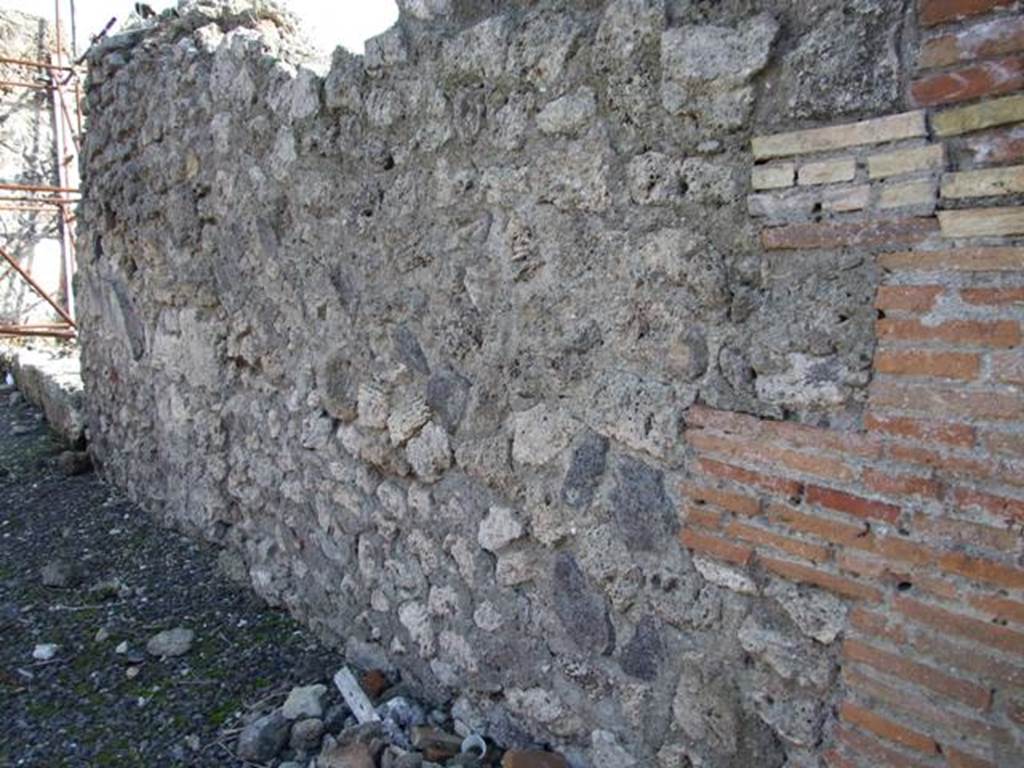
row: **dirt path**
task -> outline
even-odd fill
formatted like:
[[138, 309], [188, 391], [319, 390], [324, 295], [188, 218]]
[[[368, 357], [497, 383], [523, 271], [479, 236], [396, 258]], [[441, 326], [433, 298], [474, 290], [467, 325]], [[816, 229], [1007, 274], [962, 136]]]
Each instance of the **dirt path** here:
[[[69, 477], [59, 472], [54, 461], [58, 451], [37, 411], [0, 394], [0, 766], [240, 766], [224, 737], [257, 700], [284, 696], [292, 685], [326, 681], [342, 661], [283, 613], [266, 608], [247, 590], [235, 586], [219, 572], [213, 550], [155, 526], [145, 514], [90, 474]], [[156, 632], [179, 626], [195, 632], [191, 649], [182, 656], [160, 659], [146, 653], [146, 643]], [[73, 567], [72, 587], [44, 587], [41, 570], [56, 561]], [[33, 658], [38, 645], [58, 645], [51, 660]]]

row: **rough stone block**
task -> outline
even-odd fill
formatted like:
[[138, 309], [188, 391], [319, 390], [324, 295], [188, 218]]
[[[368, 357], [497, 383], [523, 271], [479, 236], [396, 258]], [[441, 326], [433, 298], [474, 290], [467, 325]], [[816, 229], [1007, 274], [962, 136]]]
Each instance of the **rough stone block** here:
[[834, 150], [863, 145], [877, 144], [906, 139], [926, 136], [925, 113], [921, 110], [842, 125], [797, 131], [767, 136], [753, 137], [752, 150], [756, 160]]
[[867, 162], [869, 177], [875, 179], [928, 170], [942, 170], [945, 166], [945, 150], [943, 144], [932, 144], [919, 147], [869, 155]]
[[661, 36], [662, 105], [671, 114], [692, 113], [708, 127], [730, 129], [736, 128], [744, 122], [752, 106], [752, 91], [747, 84], [751, 78], [766, 66], [779, 28], [778, 23], [765, 13], [745, 21], [735, 28], [716, 26], [683, 26], [668, 29]]

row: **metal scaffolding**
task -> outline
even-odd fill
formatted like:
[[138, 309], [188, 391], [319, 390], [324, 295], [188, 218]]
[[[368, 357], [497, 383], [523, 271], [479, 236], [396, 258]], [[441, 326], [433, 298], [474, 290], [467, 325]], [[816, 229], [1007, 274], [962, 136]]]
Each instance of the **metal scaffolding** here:
[[[76, 267], [75, 240], [75, 209], [81, 199], [78, 184], [77, 167], [82, 135], [81, 80], [81, 58], [76, 59], [74, 39], [70, 52], [65, 48], [62, 29], [61, 0], [54, 0], [54, 44], [46, 62], [0, 56], [0, 64], [13, 65], [39, 71], [39, 80], [0, 80], [0, 87], [47, 91], [50, 95], [53, 117], [54, 156], [56, 160], [57, 182], [55, 186], [8, 183], [0, 183], [0, 210], [33, 213], [51, 213], [56, 217], [63, 263], [63, 304], [40, 286], [9, 251], [10, 243], [4, 243], [0, 250], [2, 261], [49, 304], [61, 319], [60, 323], [39, 323], [28, 325], [0, 325], [0, 336], [42, 336], [71, 339], [76, 336], [75, 305], [73, 278]], [[68, 0], [71, 29], [75, 29], [74, 0]]]

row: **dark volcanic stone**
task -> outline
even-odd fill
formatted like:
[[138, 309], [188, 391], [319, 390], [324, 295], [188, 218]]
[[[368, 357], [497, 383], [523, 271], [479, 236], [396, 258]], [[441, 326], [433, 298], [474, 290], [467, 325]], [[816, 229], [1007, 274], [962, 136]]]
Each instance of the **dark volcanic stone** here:
[[623, 650], [621, 657], [621, 666], [626, 673], [640, 679], [649, 681], [654, 680], [657, 676], [663, 651], [663, 646], [657, 620], [651, 616], [646, 616], [640, 622], [633, 637]]
[[268, 715], [261, 717], [249, 724], [241, 733], [238, 740], [237, 751], [238, 756], [242, 759], [260, 763], [267, 762], [276, 757], [288, 741], [291, 724], [280, 712], [274, 711]]
[[606, 437], [589, 431], [576, 446], [562, 487], [562, 497], [564, 502], [573, 508], [583, 508], [590, 504], [601, 477], [606, 470], [609, 441]]
[[604, 655], [610, 654], [614, 648], [614, 631], [610, 621], [606, 602], [603, 597], [590, 589], [585, 576], [572, 555], [562, 552], [555, 559], [553, 588], [555, 609], [564, 627], [579, 646]]
[[617, 471], [617, 484], [611, 494], [612, 513], [628, 547], [634, 550], [651, 551], [668, 538], [674, 517], [672, 505], [664, 489], [662, 472], [628, 456], [618, 458]]

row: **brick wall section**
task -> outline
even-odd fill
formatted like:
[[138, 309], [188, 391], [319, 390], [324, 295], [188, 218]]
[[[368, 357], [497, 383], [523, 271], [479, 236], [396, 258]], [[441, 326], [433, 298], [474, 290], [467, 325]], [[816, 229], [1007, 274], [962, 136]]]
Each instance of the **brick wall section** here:
[[850, 608], [839, 652], [842, 691], [824, 763], [841, 768], [1024, 766], [1024, 248], [1024, 94], [1024, 20], [1019, 3], [994, 0], [919, 0], [921, 39], [908, 103], [925, 109], [851, 123], [754, 138], [749, 212], [762, 223], [762, 245], [768, 252], [853, 250], [875, 260], [880, 274], [873, 376], [861, 430], [843, 431], [769, 420], [696, 406], [687, 414], [685, 434], [695, 472], [681, 490], [681, 540], [695, 555], [737, 572], [724, 581], [745, 590], [778, 578], [819, 588], [842, 598]]

